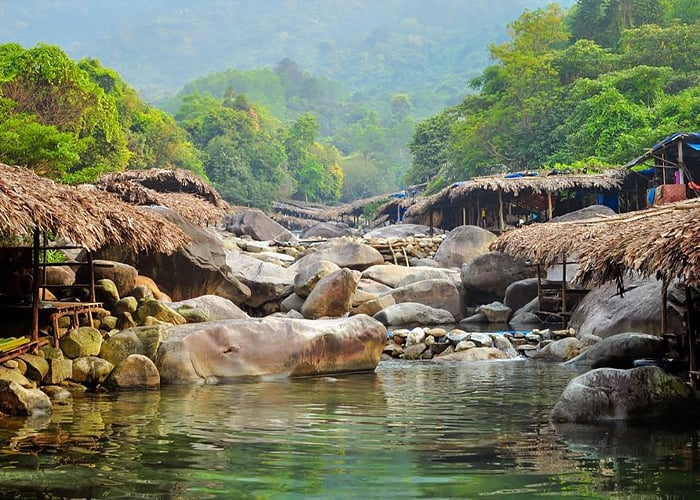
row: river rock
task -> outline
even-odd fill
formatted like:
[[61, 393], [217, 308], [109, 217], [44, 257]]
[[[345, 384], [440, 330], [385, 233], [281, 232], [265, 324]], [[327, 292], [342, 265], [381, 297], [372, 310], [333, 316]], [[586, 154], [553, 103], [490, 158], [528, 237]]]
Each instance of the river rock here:
[[[609, 283], [591, 290], [581, 301], [572, 314], [570, 324], [580, 334], [593, 334], [604, 338], [619, 333], [633, 331], [651, 334], [661, 335], [661, 281], [653, 279], [629, 279], [624, 282], [628, 289], [620, 297], [615, 283]], [[669, 306], [668, 311], [668, 331], [684, 331], [682, 324], [682, 316]]]
[[505, 293], [503, 303], [514, 311], [517, 312], [534, 299], [538, 299], [538, 279], [535, 277], [531, 278], [527, 278], [515, 281], [509, 284], [505, 290]]
[[680, 379], [655, 366], [648, 366], [627, 370], [608, 368], [600, 368], [585, 373], [571, 380], [550, 414], [551, 421], [558, 422], [591, 423], [618, 420], [676, 419], [679, 415], [687, 416], [693, 410], [697, 410], [697, 401], [694, 397], [692, 389]]
[[520, 259], [516, 259], [508, 254], [497, 252], [489, 252], [475, 257], [461, 267], [461, 281], [468, 295], [469, 303], [475, 305], [504, 300], [505, 293], [508, 286], [514, 282], [535, 276], [536, 269]]
[[373, 316], [383, 310], [397, 303], [391, 295], [384, 295], [358, 303], [355, 302], [357, 294], [357, 290], [356, 293], [353, 297], [353, 307], [351, 311], [352, 315], [361, 314], [365, 314], [371, 316]]
[[301, 239], [322, 238], [328, 239], [353, 235], [354, 231], [348, 224], [340, 222], [329, 221], [327, 222], [321, 222], [304, 229], [299, 236]]
[[105, 381], [104, 386], [112, 390], [122, 390], [158, 388], [160, 385], [160, 375], [153, 361], [147, 357], [139, 354], [131, 354], [116, 366]]
[[492, 302], [492, 303], [480, 306], [479, 308], [479, 312], [485, 315], [489, 323], [507, 323], [512, 311], [510, 308], [506, 306], [499, 302]]
[[113, 308], [113, 314], [117, 317], [124, 312], [135, 313], [138, 307], [138, 300], [132, 296], [128, 296], [118, 300], [115, 304]]
[[103, 383], [113, 369], [113, 365], [108, 361], [95, 356], [85, 356], [74, 359], [72, 365], [73, 370], [71, 379], [76, 382], [80, 383], [89, 387], [95, 387]]
[[413, 271], [401, 279], [397, 284], [395, 288], [399, 288], [407, 286], [420, 281], [438, 279], [452, 281], [457, 286], [462, 285], [458, 271], [446, 268], [441, 268], [427, 267], [412, 267]]
[[494, 234], [477, 226], [460, 226], [448, 232], [443, 241], [440, 245], [433, 259], [436, 263], [442, 267], [446, 267], [461, 268], [462, 265], [470, 261], [477, 256], [489, 252], [489, 245], [497, 238]]
[[32, 388], [36, 386], [36, 384], [27, 378], [17, 369], [10, 369], [0, 365], [0, 380], [11, 382], [15, 382], [23, 386], [23, 387]]
[[422, 355], [427, 349], [427, 345], [421, 342], [421, 343], [410, 345], [405, 346], [403, 349], [403, 355], [404, 359], [409, 360], [415, 360], [420, 359]]
[[232, 274], [243, 283], [251, 289], [251, 296], [243, 303], [247, 306], [257, 308], [268, 302], [273, 301], [277, 302], [282, 300], [292, 293], [296, 270], [291, 267], [287, 268], [259, 260], [242, 252], [233, 252], [227, 251], [227, 264], [232, 270]]
[[304, 299], [295, 293], [293, 293], [280, 302], [280, 309], [282, 313], [287, 313], [291, 311], [295, 311], [300, 313], [302, 307], [304, 303]]
[[235, 214], [226, 216], [225, 225], [227, 231], [238, 236], [248, 236], [258, 241], [278, 241], [287, 242], [295, 239], [294, 235], [288, 230], [261, 211], [257, 209], [248, 209]]
[[498, 349], [490, 347], [474, 347], [469, 349], [464, 350], [448, 354], [444, 354], [436, 358], [436, 361], [443, 362], [483, 361], [500, 360], [504, 360], [509, 359], [508, 355], [502, 351]]
[[[126, 296], [136, 285], [136, 279], [138, 272], [135, 267], [118, 259], [101, 258], [93, 260], [93, 266], [94, 276], [96, 284], [106, 278], [115, 284], [119, 297]], [[76, 271], [76, 275], [75, 279], [77, 283], [90, 283], [90, 266], [80, 266]]]
[[344, 268], [329, 274], [321, 278], [311, 292], [304, 302], [301, 311], [304, 317], [310, 319], [317, 319], [323, 317], [341, 317], [350, 311], [352, 297], [355, 291], [360, 278], [360, 272]]
[[593, 368], [607, 367], [618, 368], [632, 368], [635, 360], [649, 358], [660, 359], [668, 352], [668, 346], [666, 340], [659, 336], [633, 332], [625, 332], [605, 338], [576, 357], [570, 360], [569, 364], [580, 366], [589, 366]]
[[110, 337], [103, 342], [99, 355], [104, 359], [116, 366], [132, 354], [139, 354], [154, 359], [159, 346], [162, 339], [168, 336], [169, 326], [142, 326], [124, 330]]
[[[165, 302], [169, 302], [172, 300], [166, 294], [161, 291], [159, 286], [150, 277], [139, 274], [136, 279], [136, 285], [135, 289], [138, 288], [143, 287], [147, 288], [151, 295], [145, 293], [145, 297], [149, 296], [161, 301]], [[140, 297], [136, 297], [137, 299]]]
[[48, 266], [44, 268], [45, 275], [45, 279], [44, 283], [47, 285], [56, 286], [71, 286], [75, 281], [75, 271], [68, 266]]
[[302, 298], [307, 298], [318, 282], [324, 277], [341, 269], [338, 265], [330, 261], [321, 259], [308, 261], [299, 267], [294, 279], [294, 292]]
[[116, 284], [110, 279], [105, 278], [95, 281], [95, 296], [97, 301], [104, 303], [107, 307], [112, 308], [120, 299], [120, 294]]
[[202, 324], [193, 324], [171, 327], [168, 338], [162, 341], [156, 357], [156, 364], [163, 384], [203, 382], [220, 378], [247, 376], [276, 375], [295, 377], [370, 370], [375, 369], [380, 359], [387, 335], [386, 328], [380, 323], [367, 316], [354, 316], [349, 318], [313, 320], [274, 317], [219, 321]]
[[46, 359], [41, 356], [33, 354], [25, 353], [20, 356], [20, 358], [26, 365], [26, 369], [25, 376], [38, 384], [41, 383], [48, 373], [49, 369], [49, 365]]
[[0, 379], [0, 411], [6, 414], [15, 416], [38, 415], [52, 412], [52, 405], [50, 399], [45, 393], [38, 389], [34, 388], [27, 388], [16, 382]]
[[252, 293], [250, 287], [243, 283], [229, 272], [224, 274], [224, 278], [215, 291], [215, 295], [219, 296], [228, 300], [237, 305], [242, 305], [251, 297]]
[[314, 247], [312, 253], [303, 257], [292, 266], [290, 268], [296, 267], [301, 268], [304, 263], [313, 260], [321, 259], [333, 262], [342, 268], [346, 267], [350, 269], [362, 271], [374, 265], [381, 264], [385, 261], [380, 252], [371, 246], [351, 239], [343, 238], [336, 238]]
[[576, 337], [569, 337], [550, 342], [531, 356], [534, 358], [562, 362], [570, 360], [578, 355], [580, 346], [579, 341]]
[[420, 303], [436, 309], [448, 310], [456, 321], [462, 318], [462, 309], [459, 291], [452, 281], [443, 279], [431, 279], [410, 284], [404, 287], [398, 288], [389, 293], [397, 303]]
[[[418, 224], [394, 224], [377, 228], [371, 230], [364, 235], [365, 238], [406, 238], [412, 236], [425, 236], [431, 234], [431, 229], [429, 226]], [[433, 232], [441, 233], [443, 231], [434, 229]]]
[[72, 359], [85, 356], [97, 355], [100, 351], [102, 340], [102, 336], [99, 330], [91, 327], [80, 327], [69, 330], [66, 334], [62, 336], [59, 342], [60, 347], [66, 357]]
[[429, 325], [448, 324], [456, 322], [453, 315], [448, 310], [438, 309], [423, 304], [410, 302], [406, 302], [393, 305], [385, 309], [374, 315], [374, 318], [386, 325], [396, 326], [417, 324], [420, 325]]
[[133, 297], [138, 302], [139, 300], [149, 298], [149, 299], [156, 298], [150, 288], [145, 285], [141, 284], [137, 284], [134, 289], [129, 292], [129, 297]]
[[184, 317], [165, 304], [157, 300], [153, 299], [149, 300], [145, 299], [139, 306], [134, 317], [141, 323], [143, 324], [148, 316], [165, 323], [169, 323], [175, 325], [183, 324], [187, 322]]
[[178, 311], [183, 308], [189, 308], [201, 310], [205, 313], [209, 321], [228, 319], [242, 319], [248, 317], [247, 313], [242, 310], [233, 301], [217, 295], [204, 295], [201, 296], [167, 304], [170, 309]]

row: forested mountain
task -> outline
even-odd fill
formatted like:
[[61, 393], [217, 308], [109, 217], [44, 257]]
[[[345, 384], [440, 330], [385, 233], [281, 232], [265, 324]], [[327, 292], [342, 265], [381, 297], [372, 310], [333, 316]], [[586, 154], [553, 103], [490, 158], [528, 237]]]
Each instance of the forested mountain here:
[[[489, 64], [487, 44], [505, 40], [505, 26], [525, 9], [543, 6], [546, 0], [267, 0], [10, 0], [0, 3], [0, 42], [16, 42], [28, 48], [39, 42], [60, 46], [71, 58], [93, 57], [115, 70], [149, 102], [171, 95], [187, 82], [210, 73], [233, 69], [272, 68], [286, 57], [317, 77], [326, 77], [342, 84], [346, 91], [359, 94], [358, 99], [388, 103], [391, 95], [401, 92], [410, 94], [418, 116], [426, 116], [448, 105], [456, 104], [466, 93], [465, 83]], [[562, 0], [562, 5], [570, 5], [572, 0]]]

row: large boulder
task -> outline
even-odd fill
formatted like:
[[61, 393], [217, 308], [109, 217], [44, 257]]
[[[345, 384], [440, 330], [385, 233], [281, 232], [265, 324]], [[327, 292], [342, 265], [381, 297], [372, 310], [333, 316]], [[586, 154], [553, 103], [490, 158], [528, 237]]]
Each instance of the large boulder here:
[[462, 318], [462, 308], [460, 295], [458, 290], [453, 281], [445, 279], [429, 279], [422, 281], [412, 283], [400, 288], [397, 288], [389, 293], [397, 304], [408, 302], [424, 304], [436, 309], [448, 310], [456, 321]]
[[477, 256], [461, 267], [461, 279], [471, 305], [483, 304], [495, 301], [503, 301], [507, 287], [514, 282], [535, 276], [536, 272], [535, 268], [526, 264], [523, 260], [516, 259], [507, 254], [499, 252], [490, 252]]
[[350, 311], [351, 307], [351, 301], [360, 279], [360, 275], [359, 271], [353, 271], [347, 268], [343, 268], [329, 274], [320, 279], [306, 299], [302, 307], [301, 312], [305, 318], [312, 319], [317, 319], [323, 317], [341, 317]]
[[242, 305], [251, 297], [252, 293], [249, 287], [239, 280], [229, 272], [226, 274], [224, 279], [216, 289], [215, 294], [232, 302], [237, 305]]
[[66, 357], [72, 359], [85, 356], [94, 356], [99, 354], [102, 343], [102, 336], [99, 330], [87, 326], [72, 329], [62, 336], [59, 342], [60, 347]]
[[350, 269], [362, 271], [373, 265], [382, 264], [384, 259], [381, 253], [371, 246], [351, 239], [343, 238], [335, 238], [319, 245], [313, 248], [311, 252], [303, 257], [293, 265], [290, 269], [294, 267], [300, 268], [308, 261], [321, 259], [333, 262], [340, 267], [346, 267]]
[[135, 252], [123, 247], [112, 246], [104, 247], [97, 252], [97, 257], [126, 263], [135, 267], [139, 273], [149, 277], [159, 284], [162, 291], [175, 301], [214, 293], [223, 281], [226, 261], [222, 239], [211, 230], [193, 224], [172, 210], [162, 207], [140, 207], [144, 210], [151, 212], [176, 224], [191, 238], [192, 242], [170, 255], [147, 252]]
[[[593, 334], [604, 338], [619, 333], [631, 331], [658, 335], [662, 334], [661, 323], [661, 281], [653, 279], [643, 280], [636, 280], [630, 279], [625, 282], [627, 288], [621, 296], [618, 292], [616, 284], [612, 283], [606, 284], [592, 290], [583, 298], [572, 314], [570, 325], [580, 334]], [[683, 331], [682, 316], [672, 308], [668, 307], [668, 331]]]
[[[103, 280], [110, 280], [116, 287], [118, 294], [117, 301], [120, 296], [126, 296], [136, 286], [136, 282], [138, 271], [134, 266], [127, 263], [113, 260], [95, 259], [93, 263], [94, 278], [96, 282]], [[90, 283], [90, 268], [87, 266], [80, 266], [76, 271], [75, 278], [75, 282], [86, 284]]]
[[72, 375], [71, 379], [88, 387], [95, 387], [104, 382], [111, 372], [114, 366], [108, 361], [99, 357], [93, 356], [85, 356], [74, 359], [72, 365]]
[[513, 282], [508, 285], [505, 291], [503, 303], [514, 311], [518, 311], [525, 306], [532, 300], [538, 297], [538, 279], [535, 277], [518, 280]]
[[301, 239], [322, 238], [328, 239], [353, 235], [354, 231], [347, 223], [329, 221], [327, 222], [321, 222], [302, 230], [299, 236]]
[[363, 278], [370, 279], [388, 286], [394, 288], [407, 285], [413, 282], [429, 279], [450, 279], [450, 274], [444, 269], [423, 266], [419, 267], [410, 267], [387, 263], [387, 264], [374, 265], [364, 270], [362, 274]]
[[132, 354], [139, 354], [154, 359], [162, 339], [168, 335], [168, 326], [157, 325], [155, 326], [144, 326], [127, 329], [115, 334], [103, 342], [99, 355], [104, 359], [116, 366]]
[[473, 348], [464, 350], [439, 356], [435, 360], [439, 362], [454, 362], [506, 360], [512, 358], [507, 353], [497, 348], [489, 347], [475, 347]]
[[550, 414], [551, 420], [557, 422], [592, 423], [618, 420], [676, 419], [679, 415], [688, 416], [697, 412], [698, 406], [693, 390], [679, 378], [670, 374], [654, 365], [627, 370], [611, 368], [601, 368], [587, 372], [571, 380]]
[[227, 231], [239, 236], [248, 236], [259, 241], [274, 241], [272, 240], [287, 242], [295, 239], [293, 234], [288, 230], [272, 219], [260, 210], [254, 209], [249, 209], [226, 217], [225, 226]]
[[191, 299], [165, 304], [171, 309], [178, 312], [182, 309], [199, 309], [205, 313], [209, 321], [228, 319], [240, 319], [248, 317], [247, 313], [242, 310], [232, 301], [217, 295], [205, 295]]
[[392, 225], [375, 228], [365, 234], [365, 238], [405, 238], [410, 236], [427, 235], [431, 234], [431, 227], [419, 224], [392, 224]]
[[294, 278], [294, 292], [299, 296], [303, 298], [308, 297], [311, 292], [319, 281], [325, 276], [335, 272], [341, 269], [337, 264], [327, 260], [307, 260], [304, 264], [299, 266], [298, 271]]
[[153, 361], [147, 357], [139, 354], [132, 354], [116, 366], [114, 368], [104, 382], [105, 387], [115, 390], [148, 389], [160, 387], [160, 375]]
[[232, 320], [178, 326], [170, 329], [170, 335], [161, 344], [156, 357], [156, 364], [163, 384], [202, 382], [231, 377], [273, 375], [288, 376], [307, 376], [370, 370], [376, 368], [386, 341], [386, 327], [366, 315], [339, 319], [311, 320], [279, 317], [269, 317], [256, 319]]
[[455, 323], [455, 318], [449, 311], [442, 309], [438, 309], [419, 303], [406, 302], [392, 305], [375, 314], [374, 318], [386, 325], [396, 326], [413, 325], [427, 325], [448, 324]]
[[246, 253], [227, 251], [227, 263], [233, 275], [251, 289], [251, 296], [243, 303], [247, 306], [255, 308], [272, 301], [280, 301], [292, 293], [296, 273], [294, 269], [282, 267], [268, 262], [264, 262]]
[[459, 226], [448, 233], [432, 259], [442, 267], [451, 267], [460, 268], [463, 264], [467, 263], [478, 256], [489, 252], [489, 245], [496, 239], [496, 235], [488, 231], [477, 226]]
[[665, 339], [661, 336], [632, 332], [626, 332], [610, 336], [598, 342], [568, 362], [569, 364], [594, 368], [606, 367], [617, 368], [633, 368], [635, 360], [644, 359], [661, 359], [668, 351], [668, 345]]
[[0, 411], [6, 414], [15, 416], [38, 415], [52, 412], [52, 405], [50, 399], [45, 393], [38, 389], [25, 387], [17, 382], [0, 379]]
[[552, 218], [551, 222], [569, 222], [593, 218], [601, 216], [607, 216], [616, 215], [616, 212], [610, 207], [602, 205], [593, 205], [563, 215]]

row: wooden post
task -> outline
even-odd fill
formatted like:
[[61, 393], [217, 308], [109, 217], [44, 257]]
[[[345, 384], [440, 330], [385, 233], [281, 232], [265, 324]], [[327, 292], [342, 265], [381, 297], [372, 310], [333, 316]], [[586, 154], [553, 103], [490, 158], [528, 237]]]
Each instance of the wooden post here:
[[678, 165], [680, 184], [685, 184], [684, 168], [683, 151], [683, 141], [679, 140], [678, 143]]
[[93, 260], [91, 251], [87, 250], [87, 261], [89, 266], [90, 284], [90, 301], [95, 303], [96, 299], [95, 282], [95, 277]]
[[433, 219], [433, 210], [431, 207], [429, 214], [429, 218], [430, 236], [433, 236], [434, 234]]
[[502, 189], [499, 188], [498, 192], [499, 210], [499, 228], [502, 232], [505, 228], [504, 217], [503, 192]]
[[466, 214], [466, 207], [462, 207], [462, 225], [467, 225]]
[[31, 342], [37, 342], [39, 337], [38, 319], [39, 317], [39, 295], [40, 281], [39, 277], [40, 269], [39, 255], [40, 247], [40, 233], [38, 228], [35, 228], [33, 236], [33, 271], [32, 322]]
[[687, 318], [686, 324], [689, 359], [689, 376], [691, 387], [696, 388], [697, 378], [696, 342], [696, 316], [699, 312], [694, 309], [692, 288], [686, 284], [685, 291]]
[[[563, 268], [562, 269], [562, 312], [565, 313], [567, 312], [567, 298], [566, 293], [567, 283], [566, 266], [567, 264], [566, 259], [566, 255], [563, 255], [562, 258], [563, 259], [562, 264]], [[562, 316], [562, 322], [565, 323], [565, 316]], [[563, 325], [566, 326], [566, 324]]]
[[553, 216], [553, 206], [552, 193], [548, 191], [547, 195], [548, 199], [548, 220], [551, 220]]
[[666, 277], [662, 281], [661, 300], [662, 304], [661, 305], [662, 309], [661, 314], [661, 334], [664, 335], [667, 333], [667, 329], [668, 317], [667, 310], [668, 288], [668, 283]]

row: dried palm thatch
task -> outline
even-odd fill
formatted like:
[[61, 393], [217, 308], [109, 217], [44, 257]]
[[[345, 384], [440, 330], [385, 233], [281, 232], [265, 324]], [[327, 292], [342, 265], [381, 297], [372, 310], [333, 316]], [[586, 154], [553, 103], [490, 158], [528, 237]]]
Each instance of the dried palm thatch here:
[[620, 169], [616, 169], [597, 174], [525, 175], [521, 177], [509, 177], [513, 174], [478, 177], [466, 181], [454, 183], [431, 196], [421, 199], [409, 208], [406, 214], [407, 217], [419, 217], [424, 215], [432, 209], [446, 207], [456, 203], [463, 203], [465, 198], [478, 191], [484, 191], [510, 193], [516, 195], [525, 191], [535, 193], [553, 193], [568, 189], [586, 189], [609, 190], [617, 189], [621, 186], [627, 171]]
[[325, 212], [325, 214], [329, 220], [345, 217], [357, 216], [361, 214], [366, 206], [379, 202], [385, 201], [389, 199], [389, 195], [385, 194], [382, 194], [367, 198], [358, 200], [354, 202], [331, 208]]
[[144, 212], [105, 193], [89, 187], [75, 187], [60, 185], [25, 168], [0, 164], [0, 233], [21, 237], [30, 236], [36, 229], [64, 237], [78, 245], [94, 250], [108, 243], [123, 245], [136, 251], [149, 250], [169, 254], [191, 241], [177, 226], [158, 217]]
[[172, 209], [193, 223], [201, 225], [220, 222], [226, 214], [235, 211], [220, 195], [216, 190], [192, 172], [186, 170], [166, 169], [149, 169], [145, 170], [131, 170], [123, 172], [104, 174], [100, 176], [96, 184], [101, 189], [118, 195], [126, 202], [137, 205], [159, 205]]
[[626, 272], [635, 271], [644, 276], [655, 276], [667, 282], [677, 278], [689, 286], [700, 286], [700, 247], [697, 243], [700, 233], [700, 199], [692, 199], [655, 208], [613, 216], [568, 222], [537, 224], [503, 234], [492, 244], [491, 249], [504, 252], [547, 266], [555, 263], [563, 256], [576, 256], [579, 263], [579, 268], [574, 280], [582, 285], [597, 285], [614, 280], [620, 281]]

